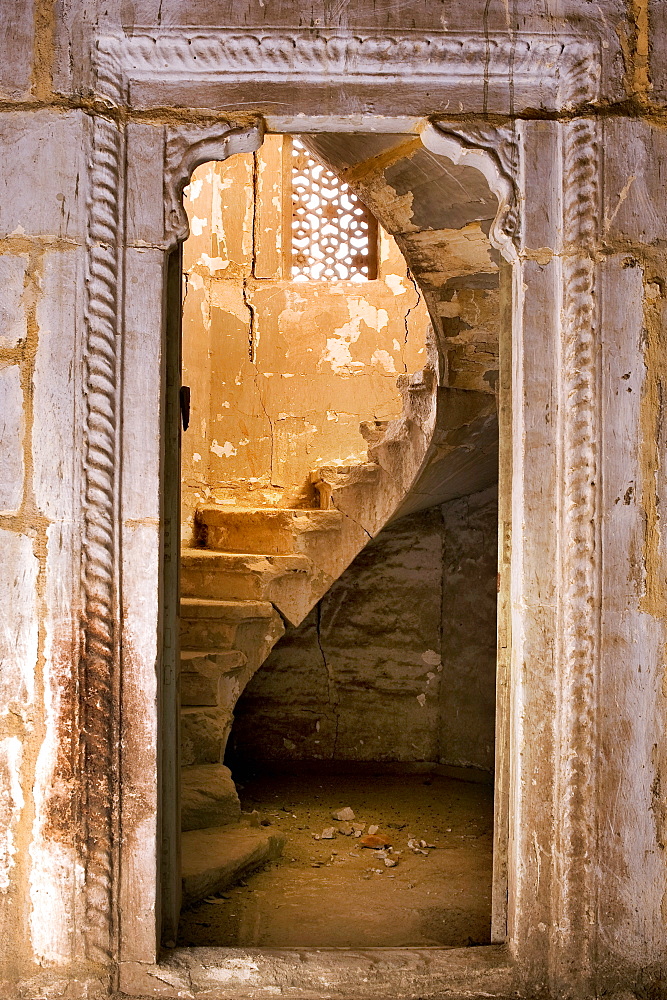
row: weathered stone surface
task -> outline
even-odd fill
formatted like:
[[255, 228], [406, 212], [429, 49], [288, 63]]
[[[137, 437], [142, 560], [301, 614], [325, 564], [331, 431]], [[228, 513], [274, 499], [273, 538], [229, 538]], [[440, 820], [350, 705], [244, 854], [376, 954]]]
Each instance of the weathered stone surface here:
[[46, 253], [41, 266], [40, 282], [42, 294], [37, 303], [36, 312], [38, 339], [33, 378], [33, 419], [32, 434], [33, 456], [33, 486], [36, 502], [41, 512], [51, 519], [69, 520], [72, 516], [76, 455], [72, 445], [72, 431], [76, 402], [76, 374], [72, 361], [75, 354], [83, 303], [76, 299], [77, 278], [84, 267], [83, 252], [71, 247], [65, 251]]
[[229, 769], [222, 764], [190, 765], [181, 769], [181, 827], [183, 831], [199, 830], [211, 827], [218, 827], [241, 820], [241, 808], [238, 795]]
[[254, 674], [284, 631], [282, 619], [270, 603], [257, 601], [225, 601], [185, 598], [181, 601], [182, 617], [182, 664], [185, 668], [181, 683], [185, 696], [180, 715], [181, 731], [181, 761], [183, 765], [215, 764], [222, 762], [233, 719], [233, 709], [249, 678]]
[[[501, 0], [467, 2], [460, 0], [444, 9], [425, 0], [412, 6], [407, 26], [405, 10], [388, 7], [380, 8], [367, 0], [357, 0], [341, 8], [332, 8], [323, 0], [312, 5], [306, 17], [298, 0], [272, 0], [259, 9], [252, 1], [219, 3], [208, 0], [198, 6], [197, 24], [204, 26], [281, 26], [328, 27], [353, 33], [355, 29], [380, 29], [395, 32], [407, 27], [429, 31], [460, 31], [478, 35], [482, 26], [489, 32], [523, 31], [551, 36], [577, 30], [588, 36], [602, 36], [604, 61], [601, 87], [604, 100], [619, 100], [626, 96], [622, 47], [631, 33], [627, 5], [621, 0], [605, 0], [604, 18], [579, 0], [568, 0], [557, 5], [536, 0], [528, 0], [514, 12]], [[160, 27], [192, 25], [192, 12], [179, 0], [135, 0], [131, 3], [114, 2], [100, 9], [96, 0], [86, 0], [74, 8], [65, 8], [56, 25], [56, 86], [61, 92], [70, 93], [85, 75], [86, 48], [81, 25], [99, 21], [110, 28], [121, 25], [127, 30], [139, 25]], [[340, 95], [335, 103], [311, 84], [299, 103], [289, 86], [273, 91], [275, 99], [285, 102], [294, 113], [317, 113], [314, 97], [319, 100], [320, 114], [330, 105], [333, 112], [351, 115], [359, 112], [358, 92]], [[516, 104], [512, 107], [510, 93], [495, 80], [485, 86], [480, 80], [477, 108], [502, 111], [521, 110]], [[375, 112], [382, 115], [396, 114], [396, 88], [390, 85], [382, 95], [375, 95]], [[432, 87], [424, 88], [423, 105], [446, 103], [442, 96], [434, 97]], [[525, 95], [527, 108], [536, 108], [538, 101]], [[170, 89], [164, 80], [160, 89], [165, 99]], [[652, 15], [658, 32], [661, 23], [657, 15]], [[453, 98], [466, 96], [459, 91], [454, 91]], [[226, 107], [231, 103], [232, 95], [226, 94]], [[275, 113], [276, 108], [268, 103], [266, 110]], [[661, 0], [653, 0], [653, 5], [659, 9]], [[305, 102], [312, 100], [313, 112]]]
[[326, 533], [332, 541], [344, 518], [336, 511], [323, 510], [257, 509], [206, 506], [199, 509], [198, 520], [203, 530], [203, 538], [208, 548], [230, 552], [272, 554], [295, 554], [306, 549], [312, 535]]
[[0, 674], [0, 710], [4, 715], [14, 706], [22, 705], [32, 701], [35, 682], [34, 667], [37, 655], [39, 622], [38, 618], [36, 585], [39, 568], [39, 563], [33, 552], [32, 539], [16, 532], [0, 529], [0, 548], [3, 554], [3, 565], [6, 571], [0, 578], [0, 604], [3, 608], [3, 627], [0, 631], [0, 660], [2, 667]]
[[220, 681], [223, 676], [242, 669], [246, 662], [246, 655], [237, 650], [229, 650], [224, 652], [204, 653], [185, 652], [181, 654], [180, 697], [182, 706], [217, 706], [220, 702]]
[[[121, 988], [130, 995], [145, 996], [175, 995], [188, 989], [196, 1000], [206, 1000], [215, 989], [223, 1000], [236, 1000], [241, 990], [252, 1000], [258, 1000], [269, 991], [321, 992], [322, 978], [336, 982], [339, 997], [351, 995], [369, 1000], [375, 1000], [378, 994], [390, 996], [398, 981], [411, 982], [412, 1000], [433, 988], [455, 1000], [464, 1000], [469, 989], [477, 995], [503, 998], [510, 995], [516, 984], [513, 967], [503, 946], [487, 946], [482, 948], [427, 949], [377, 948], [371, 950], [338, 949], [332, 950], [270, 950], [260, 949], [226, 950], [224, 960], [216, 948], [180, 948], [157, 968], [129, 964], [122, 969]], [[154, 985], [158, 974], [170, 984], [163, 989]]]
[[123, 459], [124, 501], [128, 518], [155, 522], [160, 508], [160, 457], [155, 453], [149, 460], [143, 453], [143, 443], [149, 434], [152, 440], [159, 440], [163, 431], [160, 415], [162, 384], [156, 373], [163, 357], [163, 347], [159, 336], [147, 338], [146, 331], [152, 321], [161, 327], [163, 304], [164, 259], [162, 253], [150, 247], [128, 249], [124, 257], [125, 281], [128, 292], [128, 304], [124, 334], [123, 375], [130, 396], [135, 402], [129, 413], [125, 415], [123, 430]]
[[650, 99], [663, 106], [667, 101], [667, 11], [661, 0], [649, 0], [646, 6], [647, 18], [642, 25], [642, 48], [643, 64], [640, 69], [647, 74], [650, 81]]
[[667, 223], [667, 216], [660, 173], [650, 168], [652, 164], [662, 161], [667, 152], [667, 138], [663, 130], [645, 122], [609, 119], [603, 123], [604, 145], [615, 150], [615, 156], [605, 158], [604, 211], [603, 223], [605, 237], [610, 240], [622, 240], [650, 244], [661, 238]]
[[[25, 807], [16, 838], [20, 847], [3, 902], [1, 990], [5, 996], [94, 995], [108, 990], [82, 963], [109, 968], [115, 931], [137, 995], [306, 989], [388, 994], [396, 975], [407, 997], [447, 991], [508, 995], [518, 990], [506, 967], [498, 980], [493, 949], [467, 949], [467, 956], [381, 955], [373, 969], [364, 956], [253, 957], [177, 956], [166, 971], [156, 961], [158, 706], [171, 684], [158, 673], [162, 663], [161, 434], [164, 322], [161, 250], [166, 131], [199, 127], [220, 109], [235, 107], [245, 116], [266, 112], [269, 128], [304, 128], [298, 114], [313, 114], [307, 128], [411, 134], [443, 116], [487, 130], [495, 112], [521, 145], [518, 203], [526, 224], [512, 283], [511, 356], [511, 495], [503, 539], [511, 626], [506, 718], [509, 741], [499, 743], [500, 774], [511, 774], [511, 878], [507, 893], [511, 952], [528, 978], [525, 992], [576, 996], [658, 991], [665, 972], [664, 756], [665, 562], [662, 523], [664, 432], [664, 159], [659, 108], [665, 103], [665, 16], [662, 2], [454, 0], [449, 4], [316, 3], [306, 11], [296, 0], [203, 1], [195, 12], [180, 0], [82, 0], [78, 3], [8, 5], [0, 28], [3, 143], [2, 253], [29, 258], [31, 344], [24, 352], [19, 342], [24, 319], [12, 287], [8, 308], [17, 321], [2, 365], [36, 366], [35, 455], [25, 454], [25, 468], [38, 470], [19, 510], [2, 511], [2, 623], [3, 747], [32, 727], [20, 771]], [[122, 82], [112, 101], [94, 96], [91, 57], [104, 33], [132, 49], [131, 74], [159, 34], [158, 69]], [[276, 419], [273, 435], [256, 407], [250, 439], [298, 443], [301, 455], [318, 441], [284, 404], [290, 382], [261, 376], [259, 393]], [[264, 630], [222, 617], [186, 619], [186, 641], [217, 640], [229, 652], [238, 638], [265, 652], [281, 629], [269, 608]], [[204, 27], [242, 33], [240, 76], [210, 64], [203, 73], [186, 54]], [[82, 581], [97, 617], [95, 670], [77, 674], [78, 635], [69, 610], [81, 607]], [[46, 257], [88, 237], [87, 265], [60, 272], [67, 294], [41, 269]], [[357, 483], [347, 483], [348, 515], [361, 511], [365, 530], [375, 531], [390, 504], [374, 508]], [[400, 449], [396, 443], [379, 487], [395, 500], [422, 469], [416, 457], [392, 494]], [[219, 380], [254, 379], [247, 343], [239, 340], [240, 363], [223, 375], [226, 343], [215, 342]], [[455, 231], [442, 246], [466, 265], [487, 246]], [[81, 559], [82, 520], [76, 506], [94, 466], [94, 511]], [[40, 360], [31, 306], [60, 318]], [[81, 803], [102, 796], [83, 824], [51, 805], [70, 795]], [[380, 52], [381, 74], [375, 81], [357, 73], [358, 45]], [[435, 322], [447, 274], [424, 270]], [[251, 54], [259, 44], [283, 51], [271, 78]], [[211, 424], [205, 431], [223, 482], [228, 449]], [[462, 46], [434, 73], [429, 54], [443, 40]], [[71, 645], [56, 684], [52, 663], [58, 629]], [[265, 488], [281, 493], [290, 463], [278, 460]], [[98, 760], [121, 741], [121, 779]], [[65, 720], [92, 715], [98, 725], [73, 735]], [[50, 408], [58, 431], [52, 456], [44, 454]], [[113, 89], [118, 80], [113, 55], [99, 75]], [[215, 306], [232, 318], [244, 303], [231, 297]], [[417, 53], [408, 72], [391, 73], [406, 51]], [[422, 265], [436, 262], [432, 246], [420, 246]], [[359, 409], [351, 395], [337, 428]], [[120, 840], [106, 798], [120, 808]], [[60, 463], [71, 428], [71, 464]], [[260, 42], [281, 28], [286, 41]], [[120, 871], [122, 912], [114, 913]], [[26, 408], [26, 448], [34, 429]], [[40, 697], [23, 716], [33, 686]], [[547, 46], [537, 74], [531, 60]], [[443, 210], [432, 205], [440, 236]], [[188, 307], [202, 308], [191, 286]], [[578, 252], [561, 254], [563, 238]], [[309, 65], [298, 47], [310, 44]], [[1, 822], [14, 823], [13, 805]]]
[[0, 63], [0, 92], [4, 98], [12, 100], [28, 96], [31, 81], [34, 29], [35, 3], [28, 0], [24, 3], [11, 5], [4, 11], [0, 26], [0, 49], [2, 56]]
[[[437, 509], [397, 523], [363, 551], [299, 628], [289, 630], [250, 683], [236, 708], [232, 748], [239, 762], [270, 759], [435, 760], [437, 755], [437, 692], [440, 680], [434, 666], [421, 657], [428, 650], [440, 652], [442, 547], [440, 515]], [[425, 707], [416, 699], [426, 693]]]
[[231, 723], [230, 714], [198, 707], [181, 709], [181, 761], [183, 766], [221, 763], [225, 742]]
[[247, 555], [214, 551], [184, 549], [182, 557], [181, 593], [185, 596], [227, 600], [269, 600], [292, 623], [299, 624], [331, 581], [304, 555]]
[[16, 346], [20, 340], [25, 339], [27, 331], [25, 306], [23, 302], [25, 273], [27, 260], [25, 256], [17, 256], [3, 253], [0, 257], [0, 280], [3, 290], [3, 295], [0, 304], [0, 347], [8, 348]]
[[286, 841], [285, 835], [273, 829], [269, 832], [263, 828], [255, 828], [242, 825], [232, 825], [191, 831], [183, 835], [182, 841], [183, 905], [190, 905], [212, 893], [220, 891], [235, 883], [241, 877], [259, 866], [275, 860], [281, 855]]
[[495, 398], [486, 393], [445, 387], [438, 391], [436, 427], [420, 474], [396, 511], [392, 520], [441, 504], [457, 497], [464, 496], [484, 490], [496, 482], [498, 473], [498, 425]]
[[439, 672], [439, 742], [438, 759], [441, 763], [464, 767], [474, 767], [491, 772], [494, 764], [496, 689], [496, 645], [497, 567], [498, 563], [497, 488], [492, 486], [485, 492], [449, 502], [441, 507], [443, 523], [442, 664], [431, 668]]
[[[257, 154], [257, 169], [253, 172], [253, 154], [237, 155], [224, 163], [206, 164], [195, 173], [186, 197], [191, 235], [184, 249], [188, 286], [184, 312], [184, 379], [192, 388], [192, 426], [184, 438], [184, 521], [187, 528], [195, 505], [208, 495], [225, 504], [250, 506], [313, 506], [314, 492], [308, 476], [314, 465], [365, 461], [366, 446], [358, 426], [364, 420], [395, 418], [401, 413], [401, 398], [395, 383], [399, 373], [423, 369], [428, 316], [422, 295], [408, 276], [405, 262], [394, 240], [384, 232], [380, 234], [378, 279], [360, 284], [352, 280], [295, 282], [290, 278], [291, 247], [286, 245], [291, 198], [286, 188], [291, 152], [280, 136], [270, 136]], [[286, 550], [252, 547], [235, 551], [273, 552]]]
[[[663, 453], [665, 442], [659, 398], [664, 378], [662, 364], [658, 362], [666, 319], [664, 289], [649, 278], [631, 255], [619, 254], [607, 259], [601, 277], [608, 306], [603, 362], [605, 377], [603, 420], [616, 430], [608, 444], [610, 462], [602, 527], [602, 543], [606, 549], [605, 572], [608, 600], [601, 627], [602, 680], [600, 690], [600, 727], [598, 736], [605, 787], [615, 789], [606, 809], [607, 823], [599, 835], [607, 862], [628, 873], [628, 880], [642, 895], [642, 913], [654, 915], [647, 919], [641, 943], [645, 955], [658, 953], [662, 930], [662, 883], [666, 816], [648, 767], [636, 770], [635, 761], [652, 759], [662, 771], [667, 747], [663, 739], [656, 744], [655, 727], [665, 710], [664, 660], [654, 643], [664, 632], [660, 624], [664, 602], [667, 556], [663, 531], [654, 531], [661, 519], [659, 497], [665, 493], [665, 471], [661, 460], [653, 480], [650, 454]], [[600, 898], [601, 911], [611, 919], [613, 914], [623, 914], [618, 924], [614, 920], [613, 949], [630, 964], [626, 933], [633, 927], [637, 933], [637, 916], [620, 881], [611, 881], [603, 887]], [[631, 364], [643, 342], [646, 346], [646, 373]], [[641, 452], [633, 446], [648, 423], [652, 428]], [[644, 701], [652, 707], [641, 724], [635, 707]], [[628, 673], [611, 668], [620, 657], [626, 665]], [[639, 839], [647, 846], [640, 861], [635, 845]], [[641, 803], [653, 802], [652, 815], [645, 813]]]
[[496, 627], [497, 497], [494, 489], [397, 522], [381, 534], [373, 545], [360, 555], [299, 629], [290, 629], [249, 684], [236, 708], [231, 744], [236, 760], [265, 762], [288, 759], [426, 760], [489, 771], [493, 768]]
[[51, 237], [81, 241], [85, 234], [85, 194], [87, 186], [86, 152], [88, 119], [82, 112], [74, 111], [65, 113], [40, 110], [29, 114], [18, 112], [3, 114], [0, 123], [0, 148], [4, 162], [20, 164], [20, 169], [3, 172], [0, 188], [0, 235]]
[[23, 454], [24, 422], [23, 397], [20, 368], [16, 365], [0, 369], [0, 510], [11, 511], [20, 508], [23, 492], [24, 459]]
[[0, 837], [0, 893], [6, 893], [12, 882], [12, 870], [15, 866], [15, 858], [18, 848], [16, 837], [18, 823], [25, 802], [20, 777], [20, 772], [23, 748], [20, 739], [15, 736], [6, 738], [0, 741], [0, 829], [2, 833]]
[[128, 223], [127, 240], [130, 245], [141, 246], [150, 246], [163, 236], [164, 220], [162, 180], [158, 172], [152, 170], [150, 164], [163, 159], [165, 137], [163, 129], [151, 124], [129, 122], [127, 126], [128, 208], [127, 215]]
[[257, 601], [230, 601], [183, 598], [181, 602], [181, 643], [183, 649], [194, 651], [222, 651], [232, 649], [239, 624], [247, 619], [271, 620], [275, 613], [270, 603]]
[[447, 360], [447, 384], [453, 388], [468, 389], [491, 393], [496, 391], [499, 365], [498, 344], [500, 313], [498, 292], [494, 289], [463, 288], [451, 289], [449, 301], [441, 300], [440, 309], [443, 334], [443, 345]]

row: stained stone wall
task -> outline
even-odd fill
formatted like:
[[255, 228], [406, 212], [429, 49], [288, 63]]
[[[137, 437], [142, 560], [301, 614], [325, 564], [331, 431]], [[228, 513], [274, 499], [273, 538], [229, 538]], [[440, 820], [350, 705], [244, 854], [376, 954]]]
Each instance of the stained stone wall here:
[[[418, 130], [435, 119], [468, 131], [463, 147], [497, 149], [499, 127], [523, 149], [521, 167], [504, 160], [518, 187], [524, 234], [518, 242], [513, 307], [511, 508], [517, 523], [502, 525], [504, 567], [511, 569], [507, 739], [510, 756], [499, 816], [510, 832], [507, 949], [466, 949], [465, 962], [445, 968], [438, 987], [467, 995], [658, 996], [667, 973], [667, 734], [666, 730], [667, 562], [664, 531], [666, 356], [667, 13], [663, 0], [415, 0], [411, 4], [282, 0], [108, 0], [4, 2], [0, 22], [0, 372], [0, 666], [0, 991], [4, 997], [105, 997], [120, 984], [127, 996], [230, 995], [288, 988], [317, 990], [334, 979], [356, 997], [385, 992], [394, 973], [406, 994], [433, 994], [439, 967], [456, 957], [381, 959], [364, 980], [358, 955], [338, 980], [320, 964], [257, 957], [219, 970], [216, 956], [182, 956], [167, 966], [158, 953], [158, 705], [173, 679], [160, 673], [160, 461], [165, 257], [174, 228], [162, 183], [167, 141], [180, 127], [192, 136], [227, 118], [238, 131], [262, 116], [278, 133], [308, 114], [333, 131], [398, 116], [402, 128]], [[201, 37], [217, 28], [232, 29], [225, 66], [206, 78], [221, 49]]]
[[497, 492], [494, 488], [402, 519], [385, 529], [355, 560], [298, 628], [290, 628], [249, 684], [236, 707], [229, 760], [238, 767], [276, 767], [287, 761], [332, 761], [427, 762], [474, 769], [491, 777], [494, 761], [497, 541]]

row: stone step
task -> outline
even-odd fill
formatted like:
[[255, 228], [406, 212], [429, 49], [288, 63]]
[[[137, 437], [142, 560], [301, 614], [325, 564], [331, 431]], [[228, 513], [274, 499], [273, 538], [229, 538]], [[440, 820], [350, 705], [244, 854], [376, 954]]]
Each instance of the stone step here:
[[218, 652], [235, 649], [238, 627], [247, 623], [273, 619], [277, 613], [269, 601], [229, 601], [184, 597], [180, 603], [180, 640], [182, 650], [214, 650]]
[[181, 591], [183, 595], [210, 599], [269, 600], [293, 624], [299, 624], [332, 581], [324, 576], [305, 555], [270, 555], [251, 553], [233, 553], [199, 549], [184, 549], [181, 560]]
[[183, 766], [221, 764], [232, 723], [232, 709], [225, 710], [215, 707], [183, 707], [180, 713], [180, 730], [181, 762]]
[[277, 830], [238, 824], [191, 831], [183, 833], [181, 844], [182, 853], [181, 868], [184, 906], [190, 906], [212, 894], [228, 888], [249, 872], [269, 862], [276, 861], [281, 855], [286, 842], [286, 836]]
[[286, 629], [279, 613], [269, 601], [221, 601], [192, 598], [182, 598], [181, 605], [182, 682], [184, 694], [181, 710], [181, 762], [185, 766], [221, 763], [233, 721], [233, 707], [248, 681], [259, 668]]
[[223, 600], [272, 600], [269, 592], [285, 578], [290, 579], [297, 575], [306, 576], [312, 568], [309, 560], [304, 555], [268, 555], [253, 553], [226, 552], [204, 549], [183, 549], [181, 556], [181, 592], [183, 596]]
[[319, 479], [324, 478], [331, 481], [334, 486], [352, 479], [357, 482], [373, 483], [377, 479], [379, 468], [375, 462], [369, 462], [350, 465], [325, 465], [319, 466], [311, 472], [311, 481], [315, 482]]
[[222, 764], [207, 764], [181, 767], [181, 827], [183, 831], [191, 831], [237, 823], [241, 820], [241, 808], [237, 792], [229, 769]]
[[382, 500], [382, 495], [378, 495], [378, 490], [381, 485], [382, 469], [374, 461], [348, 466], [320, 466], [311, 472], [310, 479], [318, 495], [320, 506], [325, 511], [334, 508], [356, 520], [364, 520], [363, 513], [366, 507], [376, 508]]
[[197, 509], [196, 519], [206, 548], [229, 552], [273, 555], [308, 554], [308, 547], [314, 540], [311, 536], [322, 537], [338, 531], [342, 521], [340, 513], [334, 510], [271, 508], [246, 508], [203, 505]]
[[219, 653], [208, 651], [187, 651], [181, 653], [180, 690], [181, 703], [182, 707], [210, 707], [219, 705], [221, 696], [221, 680], [231, 674], [236, 673], [244, 667], [247, 661], [246, 655], [241, 650], [231, 650]]

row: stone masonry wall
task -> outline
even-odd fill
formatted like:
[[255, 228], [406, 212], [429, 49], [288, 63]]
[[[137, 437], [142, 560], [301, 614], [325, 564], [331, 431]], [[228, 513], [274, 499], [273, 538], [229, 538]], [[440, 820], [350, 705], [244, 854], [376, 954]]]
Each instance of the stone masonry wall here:
[[[115, 912], [116, 873], [100, 872], [86, 820], [95, 818], [82, 800], [89, 765], [80, 751], [89, 735], [91, 756], [108, 748], [80, 728], [82, 468], [82, 345], [91, 329], [85, 317], [87, 209], [91, 188], [91, 136], [96, 122], [112, 120], [128, 146], [120, 167], [129, 171], [128, 230], [122, 295], [134, 318], [120, 336], [133, 399], [145, 399], [146, 331], [159, 328], [165, 255], [146, 219], [152, 205], [163, 219], [160, 157], [166, 128], [233, 115], [328, 116], [397, 115], [524, 128], [536, 157], [524, 165], [529, 190], [525, 206], [534, 239], [520, 262], [526, 279], [549, 270], [561, 244], [539, 196], [554, 181], [541, 150], [578, 116], [595, 123], [599, 171], [575, 151], [565, 167], [573, 179], [600, 178], [593, 245], [600, 419], [597, 551], [604, 553], [599, 592], [587, 595], [599, 616], [598, 665], [592, 718], [565, 701], [535, 699], [523, 715], [521, 699], [537, 677], [560, 678], [556, 652], [539, 641], [553, 599], [564, 592], [566, 609], [575, 581], [558, 579], [551, 551], [515, 559], [517, 593], [535, 602], [512, 609], [523, 624], [531, 611], [530, 649], [541, 655], [516, 666], [519, 710], [513, 718], [514, 767], [557, 761], [570, 798], [536, 798], [550, 783], [512, 788], [522, 807], [514, 833], [511, 945], [530, 995], [590, 996], [590, 976], [607, 995], [659, 996], [667, 968], [667, 830], [665, 698], [667, 615], [667, 554], [664, 529], [667, 257], [667, 6], [663, 0], [415, 0], [411, 4], [282, 0], [123, 0], [6, 2], [0, 16], [0, 601], [0, 988], [3, 997], [98, 997], [110, 992], [115, 951], [83, 944], [93, 928], [121, 927], [121, 945], [146, 966], [155, 937], [150, 906]], [[195, 20], [200, 27], [330, 29], [348, 40], [369, 31], [483, 38], [486, 56], [475, 91], [431, 87], [431, 76], [404, 101], [400, 79], [376, 88], [353, 82], [305, 85], [298, 74], [249, 98], [249, 82], [218, 88], [218, 103], [202, 103], [193, 80], [185, 91], [165, 77], [125, 94], [119, 111], [96, 103], [89, 87], [95, 34], [131, 36], [139, 26], [184, 35]], [[147, 470], [142, 449], [155, 430], [141, 426], [123, 443], [123, 479], [139, 500], [122, 526], [146, 540], [145, 557], [121, 568], [134, 599], [120, 613], [134, 619], [143, 647], [122, 649], [124, 671], [140, 665], [123, 691], [124, 711], [144, 693], [146, 700], [128, 725], [148, 790], [128, 789], [128, 811], [145, 852], [137, 869], [122, 873], [136, 886], [152, 886], [157, 864], [149, 854], [155, 816], [156, 662], [142, 616], [151, 620], [159, 521], [157, 462]], [[592, 40], [601, 63], [594, 103], [555, 104], [545, 112], [521, 82], [522, 62], [513, 58], [517, 34], [556, 45], [574, 37]], [[557, 312], [533, 300], [521, 304], [532, 337], [510, 363], [518, 374], [560, 335]], [[516, 427], [517, 437], [546, 454], [558, 416], [547, 406]], [[517, 493], [532, 531], [554, 484], [532, 479]], [[498, 37], [512, 46], [511, 80], [486, 75]], [[560, 737], [562, 719], [574, 721], [589, 769]], [[567, 935], [576, 906], [585, 907], [586, 940], [580, 951]], [[557, 895], [573, 864], [586, 873], [586, 891]], [[548, 384], [522, 386], [549, 402], [558, 397]], [[574, 829], [566, 824], [583, 802], [591, 810]], [[173, 997], [168, 973], [149, 988]], [[541, 565], [550, 579], [544, 593], [533, 582]], [[117, 803], [121, 783], [108, 771], [112, 800]], [[141, 413], [159, 414], [158, 393]], [[148, 345], [159, 368], [159, 336]], [[191, 987], [200, 997], [213, 980]], [[83, 898], [93, 900], [89, 914], [80, 912]], [[517, 555], [523, 525], [514, 525]]]
[[497, 493], [494, 489], [407, 517], [384, 529], [373, 543], [363, 551], [299, 627], [289, 629], [247, 687], [236, 707], [231, 743], [234, 761], [241, 767], [247, 763], [268, 764], [291, 760], [424, 761], [493, 771], [494, 752], [497, 537]]

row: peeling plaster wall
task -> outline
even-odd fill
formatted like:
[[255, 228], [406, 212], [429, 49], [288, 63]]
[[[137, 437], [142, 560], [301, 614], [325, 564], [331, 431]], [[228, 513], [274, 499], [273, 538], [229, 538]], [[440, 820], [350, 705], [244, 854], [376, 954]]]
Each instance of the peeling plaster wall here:
[[429, 308], [440, 353], [442, 385], [494, 392], [498, 376], [498, 346], [497, 327], [500, 254], [489, 243], [488, 236], [497, 206], [480, 172], [466, 165], [453, 176], [450, 162], [425, 148], [419, 139], [403, 135], [342, 133], [307, 136], [307, 142], [314, 154], [322, 158], [359, 196], [396, 237]]
[[386, 528], [355, 560], [299, 627], [288, 629], [237, 703], [231, 739], [232, 763], [271, 766], [290, 760], [385, 761], [425, 761], [493, 773], [494, 749], [497, 538], [497, 491], [493, 489], [404, 518]]
[[359, 431], [361, 421], [387, 421], [401, 414], [401, 399], [395, 384], [399, 374], [419, 371], [426, 363], [425, 340], [429, 317], [421, 295], [407, 272], [405, 261], [394, 239], [381, 231], [378, 279], [361, 283], [350, 280], [293, 282], [289, 276], [291, 205], [288, 141], [269, 135], [257, 154], [240, 154], [222, 163], [202, 165], [195, 173], [185, 196], [191, 235], [185, 246], [184, 267], [186, 278], [183, 328], [184, 382], [192, 387], [192, 425], [183, 438], [183, 518], [185, 538], [190, 536], [192, 511], [198, 501], [209, 500], [253, 506], [309, 506], [315, 501], [308, 474], [319, 465], [365, 462], [367, 445]]

